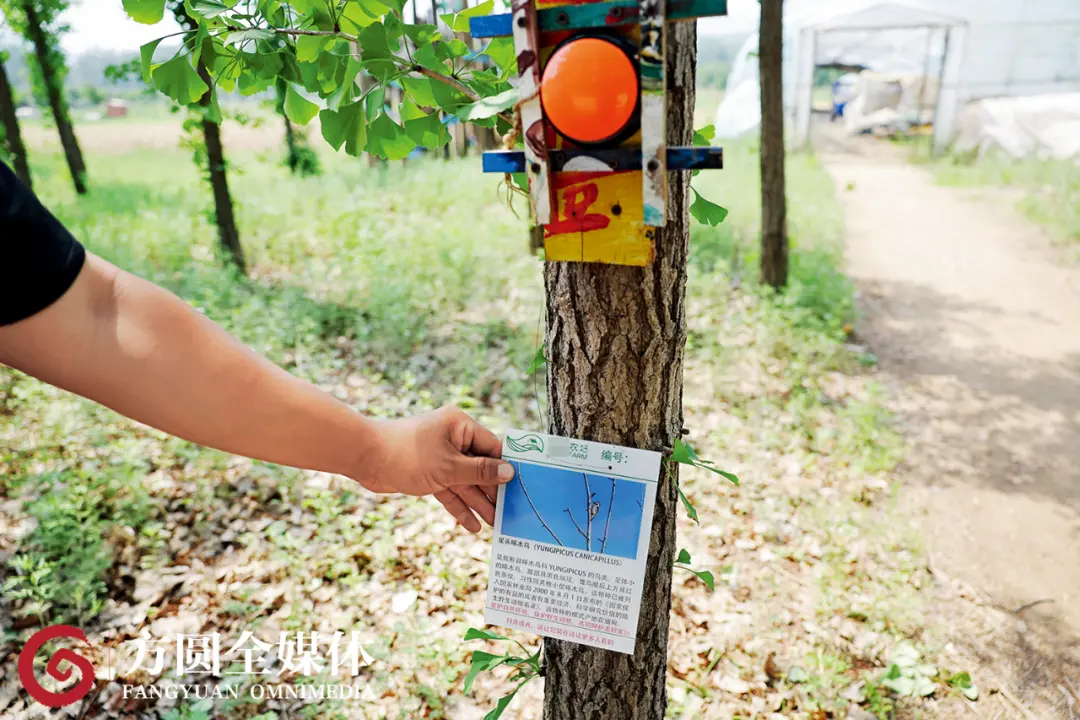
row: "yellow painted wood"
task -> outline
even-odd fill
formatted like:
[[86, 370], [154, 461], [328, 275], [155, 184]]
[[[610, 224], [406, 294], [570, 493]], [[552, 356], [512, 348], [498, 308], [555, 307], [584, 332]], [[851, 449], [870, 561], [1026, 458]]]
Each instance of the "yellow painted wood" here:
[[552, 223], [545, 227], [545, 256], [548, 261], [572, 261], [644, 266], [650, 264], [654, 255], [653, 230], [644, 224], [641, 187], [643, 180], [641, 171], [611, 173], [555, 173], [554, 178], [556, 212]]

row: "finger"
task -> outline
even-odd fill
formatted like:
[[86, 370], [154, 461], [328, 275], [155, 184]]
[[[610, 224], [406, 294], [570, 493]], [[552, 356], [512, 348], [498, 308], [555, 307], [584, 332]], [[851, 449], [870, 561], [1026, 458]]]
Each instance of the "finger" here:
[[470, 532], [475, 533], [480, 531], [482, 527], [480, 523], [472, 512], [461, 498], [453, 492], [446, 490], [435, 494], [435, 497], [452, 516], [454, 516], [458, 523]]
[[461, 456], [455, 463], [453, 471], [447, 483], [448, 486], [455, 487], [469, 485], [494, 486], [507, 483], [514, 477], [515, 471], [511, 463], [488, 457], [475, 457]]
[[497, 486], [488, 486], [475, 486], [482, 492], [483, 492], [492, 503], [493, 505], [496, 504], [497, 500], [498, 491]]
[[487, 495], [477, 486], [463, 486], [461, 487], [453, 488], [453, 492], [474, 512], [478, 515], [489, 525], [494, 525], [495, 519], [495, 505]]
[[465, 436], [468, 442], [462, 451], [470, 454], [497, 458], [501, 456], [502, 450], [502, 443], [494, 433], [466, 414], [467, 430]]

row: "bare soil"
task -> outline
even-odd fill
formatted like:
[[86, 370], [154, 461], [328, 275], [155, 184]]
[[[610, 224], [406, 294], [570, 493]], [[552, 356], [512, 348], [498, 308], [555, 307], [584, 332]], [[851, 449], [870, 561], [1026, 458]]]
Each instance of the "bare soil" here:
[[859, 336], [877, 356], [912, 448], [899, 472], [912, 518], [925, 533], [934, 572], [953, 593], [939, 608], [957, 648], [974, 657], [1001, 681], [1001, 717], [1080, 717], [1080, 272], [1036, 225], [1019, 217], [1010, 204], [937, 186], [928, 172], [909, 163], [902, 151], [871, 138], [846, 139], [822, 129], [817, 143], [846, 207], [846, 263], [859, 291]]

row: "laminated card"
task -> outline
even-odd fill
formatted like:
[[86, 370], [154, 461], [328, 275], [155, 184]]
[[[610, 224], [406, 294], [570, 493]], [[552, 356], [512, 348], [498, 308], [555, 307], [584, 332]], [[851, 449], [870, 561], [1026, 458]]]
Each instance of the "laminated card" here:
[[484, 622], [629, 654], [634, 652], [638, 619], [661, 457], [659, 453], [517, 430], [507, 431], [502, 457], [515, 466], [515, 478], [499, 490]]

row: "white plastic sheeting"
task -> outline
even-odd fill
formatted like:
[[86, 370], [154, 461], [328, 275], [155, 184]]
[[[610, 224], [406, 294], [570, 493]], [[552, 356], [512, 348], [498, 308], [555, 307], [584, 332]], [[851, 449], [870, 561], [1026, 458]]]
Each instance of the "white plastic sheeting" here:
[[1015, 157], [1045, 157], [1080, 160], [1080, 93], [1049, 94], [1030, 97], [985, 99], [970, 103], [961, 114], [956, 149], [963, 152], [977, 151], [981, 154], [993, 149], [999, 149]]
[[[997, 96], [1023, 96], [1080, 91], [1080, 0], [796, 0], [785, 3], [784, 83], [785, 106], [796, 145], [804, 142], [808, 134], [814, 65], [839, 64], [865, 67], [877, 72], [942, 78], [935, 118], [935, 145], [940, 148], [954, 137], [958, 113], [969, 100]], [[740, 86], [758, 81], [756, 32], [748, 38], [733, 65], [728, 84], [728, 97], [745, 102], [751, 91]], [[750, 106], [736, 110], [722, 106], [717, 118], [717, 135], [730, 137], [758, 127], [748, 116], [757, 109]]]

